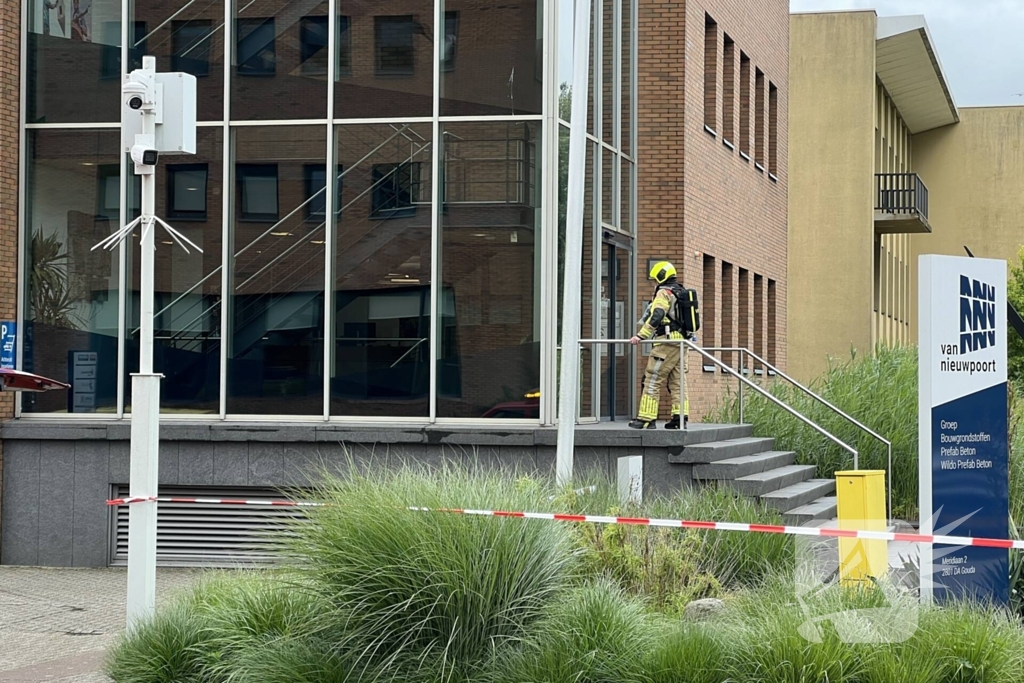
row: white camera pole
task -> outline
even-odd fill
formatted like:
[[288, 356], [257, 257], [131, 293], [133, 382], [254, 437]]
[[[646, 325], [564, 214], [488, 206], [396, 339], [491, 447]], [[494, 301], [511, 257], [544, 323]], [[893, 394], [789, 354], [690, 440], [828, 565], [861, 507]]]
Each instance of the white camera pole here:
[[[156, 57], [144, 56], [142, 69], [133, 71], [124, 82], [123, 90], [122, 138], [125, 145], [129, 143], [135, 174], [141, 177], [141, 215], [93, 247], [113, 250], [130, 236], [136, 227], [141, 228], [140, 251], [140, 371], [132, 375], [132, 404], [130, 470], [130, 496], [155, 499], [133, 504], [129, 508], [127, 623], [129, 630], [151, 616], [155, 610], [158, 478], [160, 387], [162, 375], [154, 372], [154, 298], [155, 234], [158, 222], [188, 254], [187, 244], [201, 252], [200, 248], [155, 215], [156, 167], [159, 153], [195, 154], [195, 81], [193, 76], [184, 74], [156, 74]], [[158, 124], [165, 129], [158, 134]]]
[[[139, 372], [132, 375], [132, 401], [130, 495], [134, 497], [156, 497], [158, 490], [160, 383], [162, 375], [153, 372], [155, 227], [155, 167], [135, 164], [135, 173], [141, 176], [141, 221], [140, 306], [140, 359]], [[130, 505], [129, 520], [127, 622], [129, 629], [155, 612], [157, 506], [154, 501]], [[136, 136], [136, 144], [154, 149], [156, 120], [155, 103], [144, 103], [142, 118], [142, 134]], [[155, 56], [143, 58], [143, 72], [150, 78], [155, 78]]]

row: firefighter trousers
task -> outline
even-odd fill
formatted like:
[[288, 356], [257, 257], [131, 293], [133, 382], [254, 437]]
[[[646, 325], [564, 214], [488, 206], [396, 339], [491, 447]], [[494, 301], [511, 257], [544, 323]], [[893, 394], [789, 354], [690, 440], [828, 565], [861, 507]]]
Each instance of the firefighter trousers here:
[[[645, 370], [638, 414], [638, 418], [645, 421], [655, 421], [658, 416], [661, 391], [667, 380], [672, 403], [671, 416], [680, 416], [680, 407], [684, 408], [683, 415], [688, 416], [688, 401], [685, 397], [686, 349], [675, 343], [654, 345]], [[682, 363], [679, 362], [682, 353]]]

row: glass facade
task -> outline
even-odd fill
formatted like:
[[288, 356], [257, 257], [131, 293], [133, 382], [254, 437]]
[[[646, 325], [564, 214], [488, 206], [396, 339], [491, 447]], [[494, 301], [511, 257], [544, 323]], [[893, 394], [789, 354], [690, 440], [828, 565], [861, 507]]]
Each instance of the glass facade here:
[[[160, 407], [168, 416], [279, 416], [283, 419], [527, 420], [553, 423], [564, 250], [573, 51], [573, 1], [413, 0], [361, 3], [344, 0], [217, 0], [196, 5], [186, 0], [23, 0], [27, 15], [21, 251], [19, 368], [72, 383], [70, 391], [20, 395], [20, 414], [127, 415], [132, 411], [131, 376], [139, 367], [139, 237], [133, 237], [111, 252], [91, 248], [140, 212], [140, 183], [119, 143], [120, 78], [153, 54], [159, 71], [184, 71], [197, 77], [197, 154], [160, 156], [155, 211], [203, 250], [187, 253], [158, 232], [155, 283], [155, 368], [164, 375]], [[615, 334], [631, 316], [634, 224], [633, 96], [635, 6], [628, 0], [596, 0], [591, 15], [584, 271], [583, 334]], [[631, 370], [597, 351], [584, 353], [584, 418], [625, 412]]]
[[[593, 0], [589, 38], [590, 59], [587, 110], [587, 143], [584, 173], [583, 259], [581, 297], [581, 338], [622, 338], [630, 336], [636, 313], [632, 306], [636, 299], [636, 177], [635, 142], [636, 2], [628, 0]], [[623, 349], [610, 353], [604, 346], [581, 350], [580, 419], [619, 419], [632, 413], [636, 372]], [[569, 165], [567, 161], [574, 77], [573, 24], [574, 0], [559, 0], [555, 74], [558, 84], [558, 205], [559, 246], [564, 245]], [[559, 293], [565, 276], [561, 256], [558, 265]]]

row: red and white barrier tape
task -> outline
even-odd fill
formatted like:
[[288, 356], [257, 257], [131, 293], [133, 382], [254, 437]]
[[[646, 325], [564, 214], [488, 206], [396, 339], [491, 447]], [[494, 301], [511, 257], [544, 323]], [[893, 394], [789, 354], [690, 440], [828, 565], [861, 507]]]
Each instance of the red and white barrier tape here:
[[[776, 534], [802, 536], [832, 537], [958, 546], [970, 546], [1024, 550], [1024, 540], [1016, 540], [937, 535], [928, 535], [873, 531], [724, 522], [695, 521], [671, 519], [638, 518], [529, 512], [413, 507], [409, 507], [409, 511], [451, 513], [464, 515], [532, 519], [576, 523], [611, 524]], [[111, 506], [145, 502], [241, 505], [300, 507], [322, 507], [323, 503], [289, 501], [156, 497], [133, 497], [106, 501]]]

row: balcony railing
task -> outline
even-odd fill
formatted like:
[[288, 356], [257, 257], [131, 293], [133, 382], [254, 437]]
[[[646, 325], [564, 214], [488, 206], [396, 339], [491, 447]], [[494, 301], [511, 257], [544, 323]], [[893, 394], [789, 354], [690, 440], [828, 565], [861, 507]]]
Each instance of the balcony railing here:
[[931, 228], [928, 222], [928, 190], [917, 173], [876, 173], [875, 177], [876, 181], [875, 206], [875, 218], [876, 228], [881, 232], [891, 233], [898, 232], [930, 232]]

